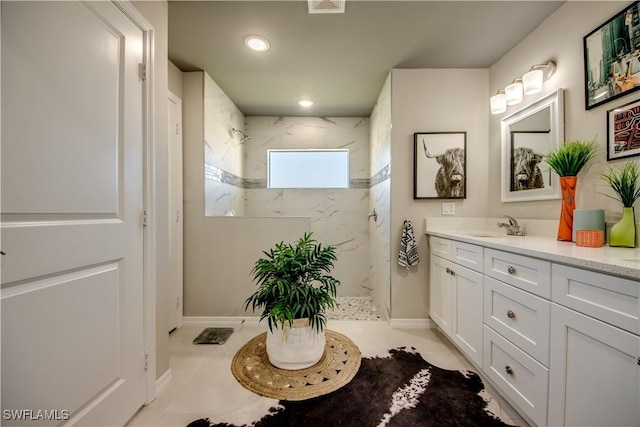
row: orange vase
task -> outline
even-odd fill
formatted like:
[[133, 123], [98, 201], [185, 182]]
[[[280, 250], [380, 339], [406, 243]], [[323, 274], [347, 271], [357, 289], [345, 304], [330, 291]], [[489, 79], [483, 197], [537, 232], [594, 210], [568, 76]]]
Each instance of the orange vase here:
[[573, 217], [573, 213], [575, 209], [575, 195], [577, 183], [577, 176], [565, 176], [560, 177], [560, 181], [562, 196], [562, 207], [559, 224], [557, 240], [561, 241], [572, 241]]

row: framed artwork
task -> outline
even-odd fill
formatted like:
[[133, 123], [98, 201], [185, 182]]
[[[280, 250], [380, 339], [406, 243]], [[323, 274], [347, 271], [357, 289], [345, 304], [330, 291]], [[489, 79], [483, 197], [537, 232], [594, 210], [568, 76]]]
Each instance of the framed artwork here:
[[607, 114], [607, 159], [608, 161], [626, 157], [636, 156], [640, 155], [640, 99], [628, 104], [608, 111]]
[[414, 199], [466, 199], [466, 132], [416, 132], [414, 136]]
[[585, 106], [587, 110], [640, 89], [640, 33], [639, 0], [634, 2], [587, 35], [583, 38], [585, 85]]

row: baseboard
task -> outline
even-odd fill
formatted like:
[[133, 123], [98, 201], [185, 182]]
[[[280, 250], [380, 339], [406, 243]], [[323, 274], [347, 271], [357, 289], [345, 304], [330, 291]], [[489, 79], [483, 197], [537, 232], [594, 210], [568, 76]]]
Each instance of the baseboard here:
[[436, 326], [434, 322], [430, 319], [426, 318], [417, 319], [413, 318], [405, 319], [395, 319], [391, 318], [389, 322], [390, 327], [394, 329], [434, 329]]
[[[242, 325], [261, 326], [266, 326], [266, 322], [259, 323], [260, 318], [256, 316], [252, 317], [234, 316], [185, 316], [183, 320], [184, 325], [193, 325], [217, 327], [241, 327]], [[399, 329], [433, 329], [437, 327], [431, 319], [425, 318], [409, 318], [407, 319], [390, 319], [389, 324], [392, 328]]]
[[161, 394], [171, 381], [172, 379], [172, 372], [170, 368], [161, 376], [161, 377], [156, 380], [156, 398]]
[[[183, 318], [183, 325], [195, 325], [215, 327], [240, 327], [244, 325], [258, 326], [262, 325], [259, 321], [260, 318], [256, 316], [247, 317], [243, 316], [187, 316]], [[264, 322], [265, 326], [266, 322]]]

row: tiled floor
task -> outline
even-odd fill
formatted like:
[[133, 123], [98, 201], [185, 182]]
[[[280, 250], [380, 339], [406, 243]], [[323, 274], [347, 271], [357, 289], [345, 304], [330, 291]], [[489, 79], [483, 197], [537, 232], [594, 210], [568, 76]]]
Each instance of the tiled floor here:
[[[142, 408], [128, 426], [169, 426], [184, 427], [190, 422], [200, 418], [209, 418], [217, 422], [225, 422], [237, 425], [248, 424], [262, 417], [278, 401], [259, 396], [247, 390], [237, 383], [230, 370], [231, 361], [238, 349], [252, 338], [264, 331], [267, 327], [237, 323], [234, 327], [235, 331], [224, 345], [195, 345], [191, 342], [203, 329], [211, 324], [202, 323], [198, 324], [187, 324], [170, 335], [170, 363], [172, 379], [161, 395], [147, 407]], [[393, 329], [384, 321], [329, 320], [326, 327], [349, 337], [361, 350], [363, 357], [385, 355], [388, 349], [403, 346], [414, 346], [427, 361], [446, 369], [473, 369], [467, 360], [446, 340], [437, 331], [425, 329]], [[520, 425], [527, 425], [487, 384], [487, 392], [492, 396], [490, 409], [505, 421]]]
[[381, 320], [381, 318], [377, 311], [374, 303], [372, 297], [338, 297], [336, 300], [338, 304], [337, 308], [326, 313], [328, 319], [339, 320]]

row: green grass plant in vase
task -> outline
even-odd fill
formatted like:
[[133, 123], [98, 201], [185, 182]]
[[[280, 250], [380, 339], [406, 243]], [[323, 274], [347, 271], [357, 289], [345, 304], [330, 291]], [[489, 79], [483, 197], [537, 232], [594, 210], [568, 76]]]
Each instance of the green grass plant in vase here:
[[559, 175], [562, 195], [562, 204], [557, 239], [561, 241], [572, 241], [573, 237], [573, 214], [576, 205], [575, 196], [577, 184], [577, 176], [581, 169], [595, 156], [597, 149], [595, 141], [588, 142], [576, 140], [566, 141], [559, 145], [544, 158], [545, 162]]
[[636, 227], [635, 214], [633, 205], [640, 197], [640, 168], [636, 162], [627, 162], [623, 166], [618, 168], [610, 167], [607, 173], [601, 174], [601, 178], [610, 184], [617, 196], [607, 196], [620, 201], [623, 205], [623, 212], [622, 219], [613, 226], [609, 234], [609, 246], [628, 247], [632, 248], [636, 246]]

